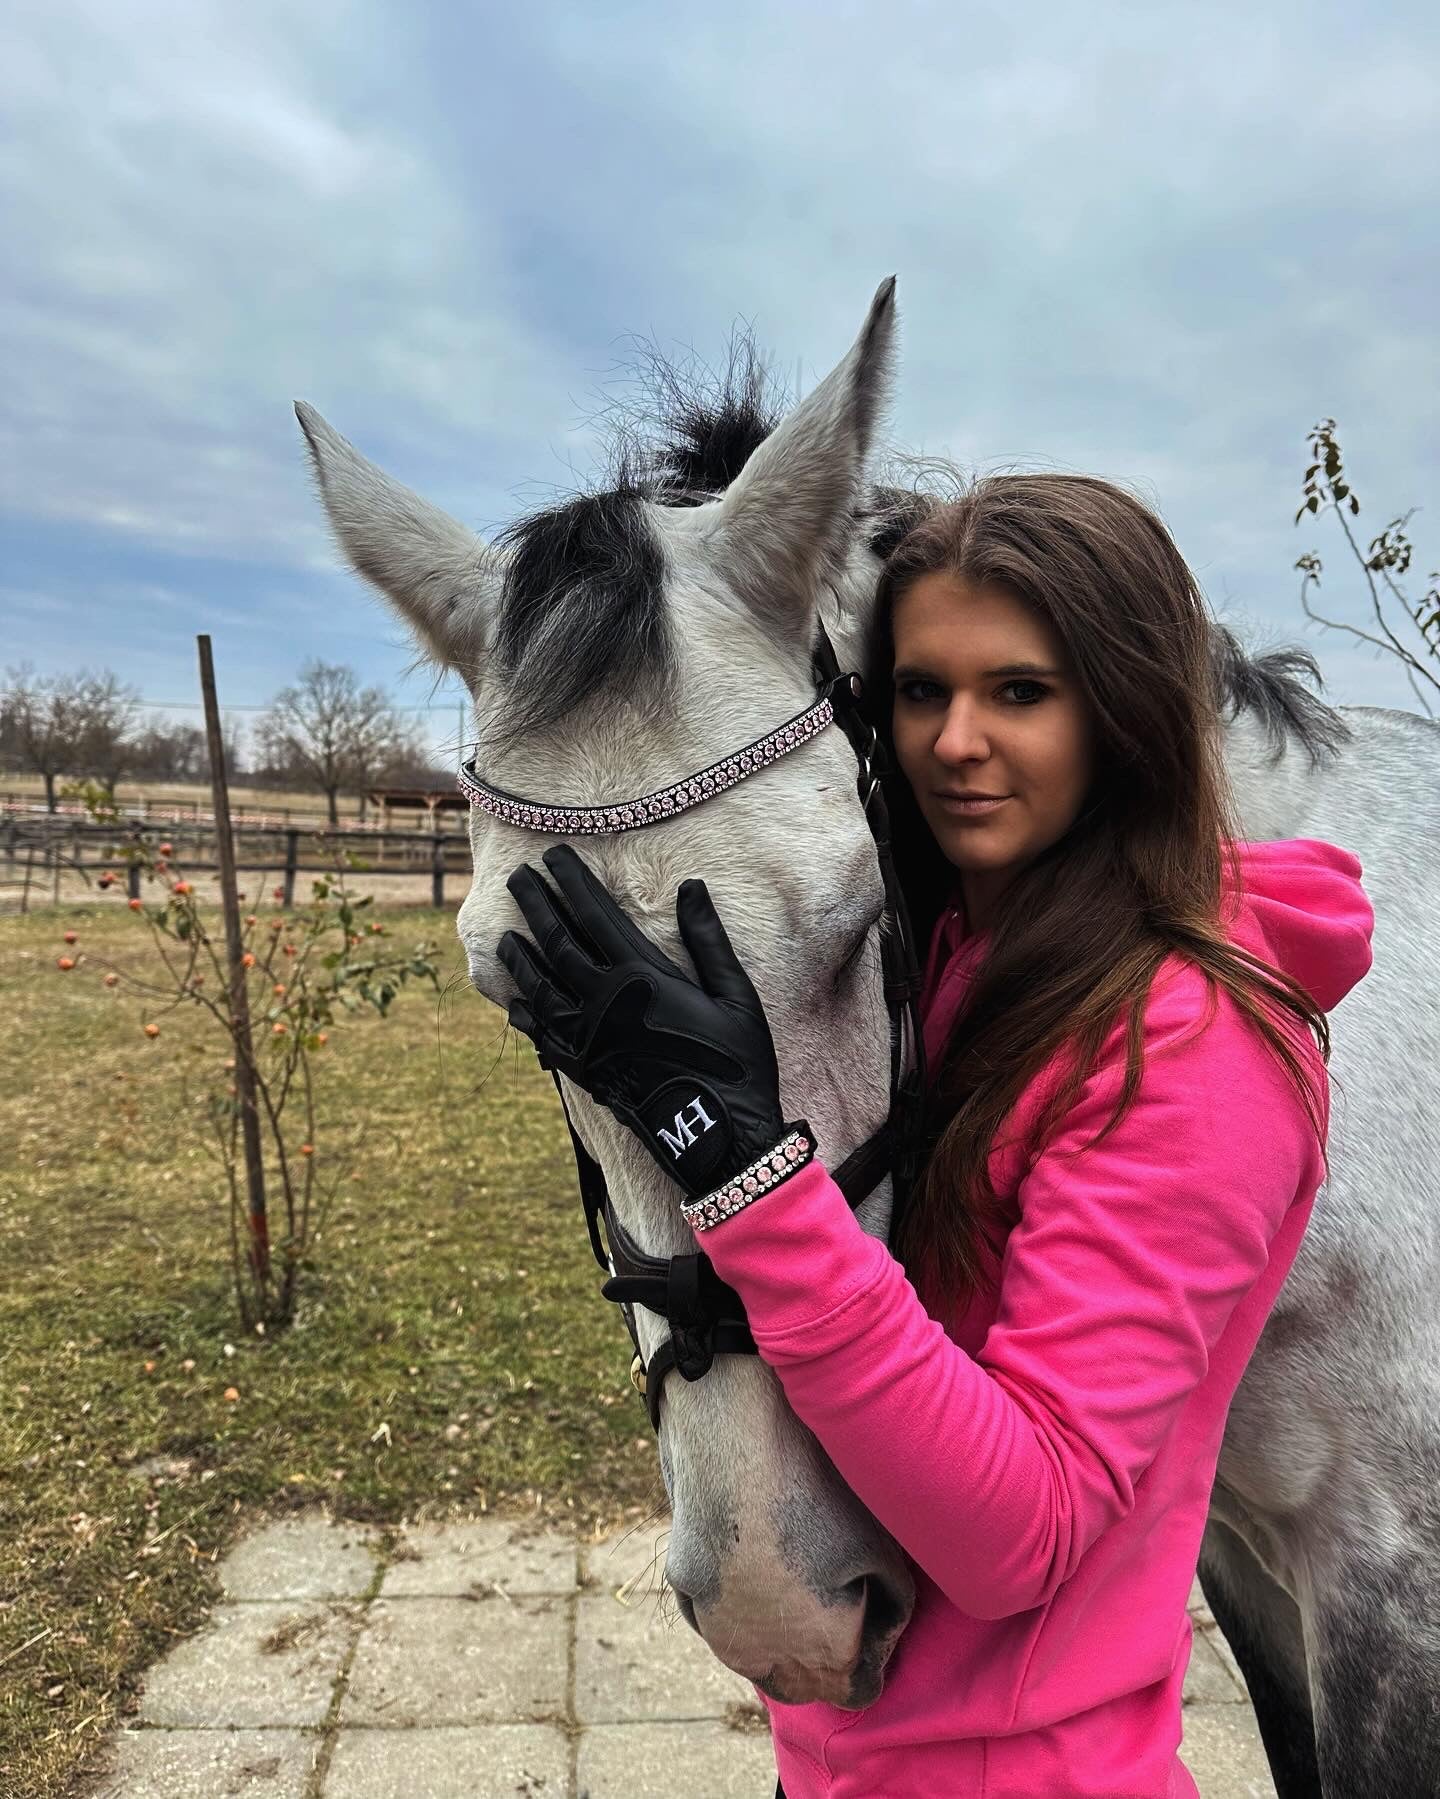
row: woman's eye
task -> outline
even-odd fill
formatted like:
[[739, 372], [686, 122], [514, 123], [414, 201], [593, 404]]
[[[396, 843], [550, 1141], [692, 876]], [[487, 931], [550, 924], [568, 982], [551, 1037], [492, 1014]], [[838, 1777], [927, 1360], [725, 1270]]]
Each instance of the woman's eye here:
[[[1042, 683], [1026, 679], [1018, 679], [1006, 683], [999, 691], [1003, 694], [1012, 696], [1011, 704], [1032, 705], [1048, 696], [1050, 689]], [[912, 692], [917, 688], [936, 689], [936, 683], [916, 678], [898, 684], [896, 691], [903, 698], [912, 703], [923, 703], [928, 696]]]

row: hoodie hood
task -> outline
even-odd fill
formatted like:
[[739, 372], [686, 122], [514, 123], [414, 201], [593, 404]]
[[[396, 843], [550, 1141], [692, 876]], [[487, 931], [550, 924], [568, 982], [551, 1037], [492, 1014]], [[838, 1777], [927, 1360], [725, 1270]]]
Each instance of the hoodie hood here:
[[[1235, 867], [1225, 866], [1222, 914], [1230, 939], [1298, 981], [1325, 1012], [1333, 1009], [1370, 969], [1373, 910], [1361, 884], [1361, 862], [1351, 853], [1323, 840], [1297, 839], [1265, 842], [1235, 841]], [[932, 934], [922, 987], [922, 1009], [929, 1010], [944, 988], [943, 1018], [931, 1017], [926, 1052], [936, 1054], [966, 988], [972, 981], [989, 940], [989, 932], [968, 932], [958, 879]]]
[[1374, 912], [1361, 884], [1361, 864], [1353, 854], [1323, 840], [1298, 839], [1267, 842], [1236, 842], [1238, 885], [1227, 886], [1226, 929], [1234, 941], [1300, 982], [1324, 1011], [1332, 1010], [1371, 968]]

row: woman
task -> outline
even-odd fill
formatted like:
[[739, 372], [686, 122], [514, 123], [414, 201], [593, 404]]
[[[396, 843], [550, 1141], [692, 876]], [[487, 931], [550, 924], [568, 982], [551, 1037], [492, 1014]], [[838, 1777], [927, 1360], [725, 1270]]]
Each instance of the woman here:
[[[917, 1606], [873, 1705], [771, 1707], [777, 1762], [787, 1794], [1139, 1799], [1197, 1792], [1177, 1753], [1191, 1630], [1186, 1612], [1229, 1402], [1293, 1259], [1324, 1172], [1328, 1039], [1325, 1015], [1369, 968], [1372, 916], [1353, 856], [1323, 842], [1236, 843], [1228, 818], [1203, 598], [1161, 521], [1122, 489], [1086, 477], [989, 477], [905, 535], [888, 560], [878, 599], [871, 673], [883, 672], [892, 703], [888, 734], [908, 791], [894, 808], [897, 851], [921, 919], [942, 882], [923, 993], [932, 1151], [903, 1224], [900, 1262], [859, 1228], [802, 1121], [784, 1121], [765, 1013], [699, 881], [681, 883], [676, 918], [700, 978], [658, 976], [635, 928], [568, 845], [544, 856], [581, 929], [561, 918], [533, 870], [518, 870], [510, 886], [546, 953], [508, 932], [496, 951], [520, 987], [509, 1016], [554, 1064], [622, 1116], [688, 1192], [683, 1208], [721, 1277], [741, 1293], [758, 1347], [847, 1483], [916, 1564]], [[675, 1112], [674, 1076], [700, 1082], [724, 1132], [703, 1134], [704, 1166], [676, 1167], [655, 1126]], [[584, 934], [604, 944], [609, 987], [596, 987]], [[627, 980], [646, 984], [645, 1007], [607, 1003]], [[646, 1029], [667, 1029], [665, 1069], [644, 1054]], [[701, 1044], [728, 1049], [732, 1080], [705, 1065]]]

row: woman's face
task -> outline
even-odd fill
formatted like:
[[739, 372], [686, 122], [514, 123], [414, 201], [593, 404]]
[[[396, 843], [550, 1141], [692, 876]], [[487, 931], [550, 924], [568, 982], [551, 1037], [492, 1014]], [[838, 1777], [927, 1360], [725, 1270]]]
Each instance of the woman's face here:
[[[1017, 872], [1063, 835], [1079, 813], [1089, 787], [1093, 765], [1091, 715], [1061, 641], [1047, 620], [1000, 587], [976, 587], [947, 572], [933, 572], [916, 579], [894, 603], [893, 737], [898, 762], [943, 853], [960, 872], [971, 928], [982, 928], [996, 899]], [[943, 797], [957, 792], [988, 796], [970, 805]]]

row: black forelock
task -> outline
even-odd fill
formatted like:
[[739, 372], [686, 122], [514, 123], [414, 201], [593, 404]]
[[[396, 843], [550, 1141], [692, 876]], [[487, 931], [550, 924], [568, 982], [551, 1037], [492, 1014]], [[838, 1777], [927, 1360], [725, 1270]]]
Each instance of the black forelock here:
[[631, 698], [642, 685], [653, 699], [672, 687], [677, 665], [664, 601], [665, 563], [664, 550], [646, 515], [648, 485], [629, 468], [621, 467], [611, 488], [571, 499], [518, 520], [498, 533], [495, 541], [508, 553], [493, 654], [506, 685], [506, 714], [490, 736], [489, 749], [558, 725], [601, 692], [609, 701]]

